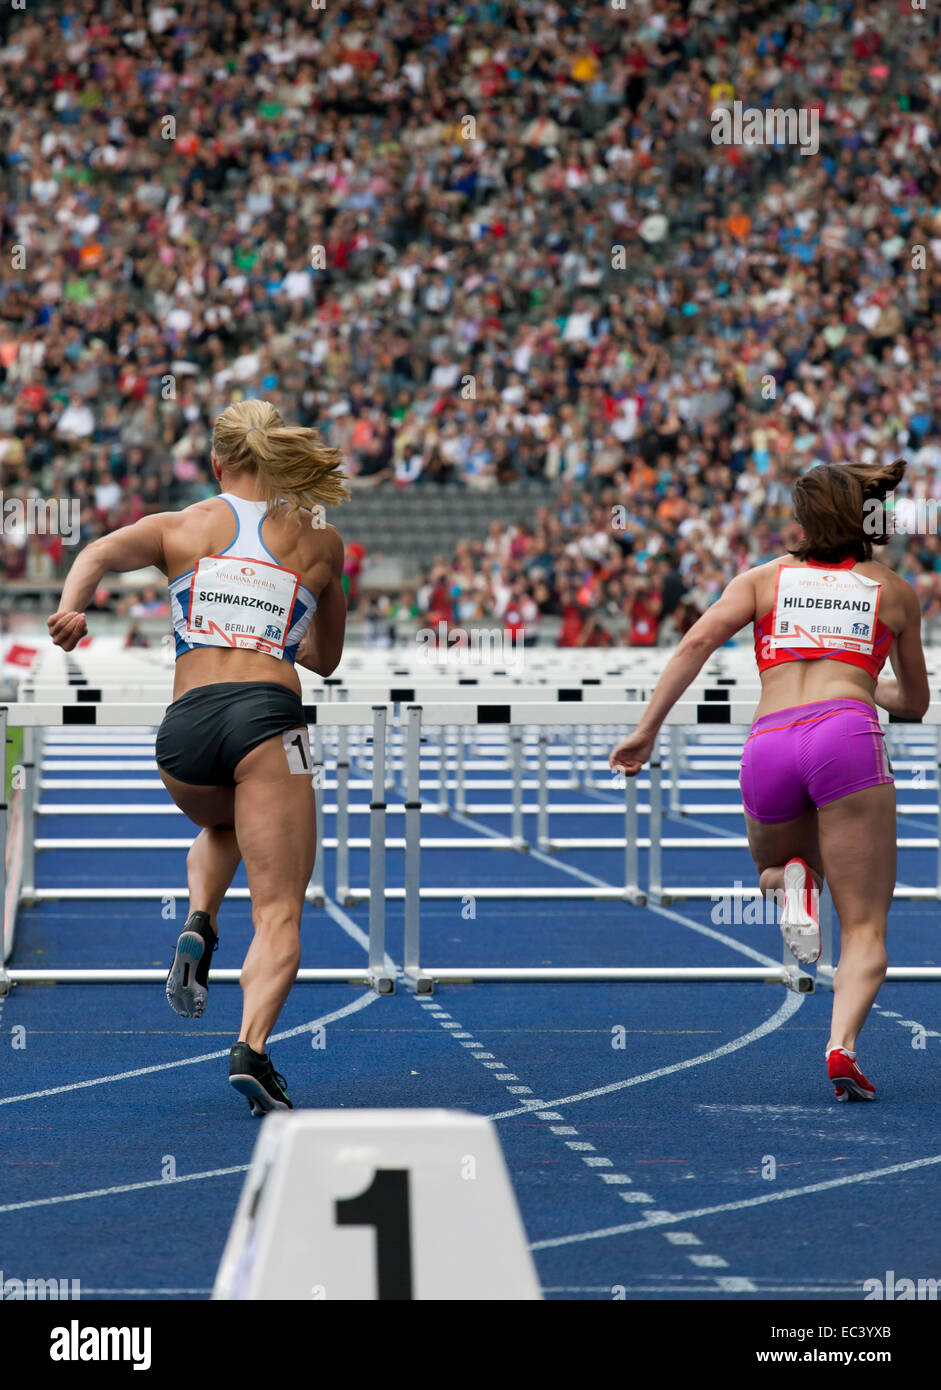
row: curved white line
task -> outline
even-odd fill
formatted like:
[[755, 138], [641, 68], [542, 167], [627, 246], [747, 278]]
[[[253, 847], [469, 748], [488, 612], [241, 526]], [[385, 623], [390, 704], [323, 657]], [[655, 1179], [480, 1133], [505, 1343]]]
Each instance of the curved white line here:
[[536, 1250], [555, 1247], [679, 1223], [716, 1214], [741, 1210], [794, 1197], [809, 1195], [849, 1185], [941, 1164], [941, 1154], [805, 1186], [762, 1195], [757, 1197], [671, 1214], [663, 1214], [646, 1220], [569, 1236], [558, 1237], [533, 1243], [530, 1248]]
[[[780, 967], [780, 961], [766, 955], [728, 935], [671, 910], [648, 902], [644, 909], [687, 927], [724, 945], [762, 964], [776, 969]], [[610, 889], [618, 886], [574, 866], [563, 863], [530, 846], [529, 856], [531, 860], [543, 863], [552, 869], [566, 873], [596, 887]], [[483, 823], [452, 812], [452, 820], [493, 837], [499, 834]], [[717, 845], [721, 845], [721, 840], [717, 839]]]
[[231, 1167], [185, 1175], [171, 1179], [156, 1179], [106, 1188], [12, 1203], [0, 1206], [0, 1214], [20, 1210], [155, 1188], [165, 1187], [169, 1188], [184, 1182], [229, 1175], [248, 1171], [250, 1165], [239, 1165]]
[[750, 1032], [705, 1054], [663, 1067], [626, 1079], [576, 1094], [551, 1100], [531, 1102], [523, 1107], [496, 1113], [485, 1117], [491, 1120], [501, 1120], [543, 1109], [552, 1109], [590, 1099], [650, 1081], [710, 1062], [734, 1052], [774, 1031], [785, 1023], [800, 1008], [805, 996], [789, 991], [785, 1001], [775, 1013]]
[[[221, 1059], [229, 1055], [229, 1048], [169, 1062], [162, 1063], [28, 1093], [0, 1098], [0, 1106], [12, 1103], [50, 1096], [103, 1084], [108, 1084], [183, 1066]], [[337, 1010], [294, 1028], [273, 1035], [268, 1042], [280, 1042], [329, 1024], [364, 1008], [380, 997], [370, 989], [360, 998]]]

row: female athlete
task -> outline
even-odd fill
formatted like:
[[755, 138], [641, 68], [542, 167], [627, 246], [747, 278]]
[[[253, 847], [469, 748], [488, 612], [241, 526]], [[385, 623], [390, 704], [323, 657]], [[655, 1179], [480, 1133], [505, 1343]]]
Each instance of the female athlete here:
[[308, 736], [295, 662], [327, 677], [340, 662], [347, 608], [341, 581], [344, 552], [339, 533], [324, 521], [324, 507], [348, 498], [338, 452], [325, 446], [312, 429], [286, 425], [270, 402], [250, 400], [231, 405], [215, 421], [211, 464], [222, 494], [175, 512], [153, 515], [90, 544], [78, 555], [65, 584], [58, 612], [47, 622], [53, 641], [69, 652], [87, 631], [84, 612], [105, 573], [154, 565], [168, 575], [176, 650], [174, 697], [157, 735], [155, 754], [160, 775], [176, 805], [201, 828], [186, 858], [190, 914], [178, 941], [166, 988], [169, 1003], [183, 1017], [201, 1017], [206, 1004], [210, 958], [217, 945], [217, 914], [240, 861], [244, 860], [251, 897], [254, 937], [242, 968], [243, 1014], [239, 1039], [230, 1052], [230, 1083], [248, 1098], [253, 1115], [292, 1107], [283, 1080], [264, 1049], [299, 969], [301, 913], [316, 851], [315, 803]]
[[[901, 459], [885, 467], [822, 465], [812, 469], [794, 485], [794, 511], [804, 535], [794, 550], [733, 579], [720, 598], [685, 635], [664, 670], [638, 727], [611, 752], [610, 766], [633, 777], [650, 756], [664, 718], [698, 673], [709, 655], [751, 621], [762, 693], [741, 763], [741, 785], [749, 843], [763, 893], [783, 891], [781, 929], [789, 949], [801, 962], [814, 962], [821, 954], [816, 890], [827, 880], [841, 927], [841, 952], [834, 982], [831, 1030], [826, 1052], [829, 1076], [839, 1100], [873, 1100], [876, 1091], [857, 1065], [855, 1043], [886, 973], [886, 919], [896, 879], [896, 821], [894, 784], [875, 705], [903, 718], [921, 720], [931, 701], [921, 641], [921, 608], [912, 586], [872, 557], [873, 547], [886, 544], [891, 533], [882, 504], [905, 473]], [[889, 653], [896, 679], [879, 675]]]

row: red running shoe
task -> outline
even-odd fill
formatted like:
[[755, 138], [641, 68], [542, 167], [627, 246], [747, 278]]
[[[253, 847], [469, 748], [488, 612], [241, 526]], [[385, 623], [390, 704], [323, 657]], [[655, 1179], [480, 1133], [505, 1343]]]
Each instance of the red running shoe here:
[[874, 1101], [876, 1094], [875, 1088], [862, 1073], [854, 1057], [842, 1048], [833, 1048], [827, 1054], [827, 1062], [829, 1079], [834, 1082], [836, 1089], [836, 1099], [840, 1101]]
[[787, 948], [800, 963], [809, 964], [816, 962], [821, 954], [821, 939], [816, 885], [810, 870], [806, 863], [800, 858], [792, 858], [784, 867], [784, 904], [781, 915], [780, 928]]

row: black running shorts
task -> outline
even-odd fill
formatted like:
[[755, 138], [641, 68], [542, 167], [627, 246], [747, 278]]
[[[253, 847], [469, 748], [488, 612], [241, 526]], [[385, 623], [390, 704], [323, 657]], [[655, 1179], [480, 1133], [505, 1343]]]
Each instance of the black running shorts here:
[[156, 738], [155, 755], [158, 766], [179, 781], [193, 785], [235, 786], [234, 771], [240, 760], [261, 743], [288, 730], [307, 727], [303, 705], [298, 694], [279, 684], [268, 682], [229, 682], [198, 687], [186, 693], [168, 707]]

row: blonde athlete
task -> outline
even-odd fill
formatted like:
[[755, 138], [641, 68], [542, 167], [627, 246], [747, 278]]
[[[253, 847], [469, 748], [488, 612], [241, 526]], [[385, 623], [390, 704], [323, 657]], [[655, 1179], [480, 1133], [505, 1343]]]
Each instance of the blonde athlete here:
[[[664, 718], [713, 652], [747, 624], [752, 622], [762, 693], [741, 765], [741, 786], [750, 846], [763, 892], [783, 889], [782, 932], [793, 955], [808, 963], [821, 954], [815, 890], [827, 880], [841, 926], [841, 953], [834, 983], [832, 1020], [827, 1052], [828, 1074], [839, 1100], [873, 1100], [876, 1091], [857, 1066], [855, 1043], [885, 975], [887, 916], [896, 880], [896, 817], [894, 784], [875, 705], [906, 718], [921, 720], [931, 702], [920, 633], [920, 604], [910, 584], [871, 557], [873, 546], [886, 544], [891, 533], [882, 504], [904, 475], [904, 461], [883, 467], [819, 465], [800, 478], [794, 488], [794, 509], [804, 537], [794, 550], [733, 579], [721, 597], [685, 635], [663, 673], [637, 729], [613, 750], [609, 765], [633, 777], [650, 756]], [[890, 652], [896, 680], [879, 675]]]
[[343, 650], [346, 608], [342, 586], [343, 546], [337, 530], [323, 522], [323, 508], [348, 498], [339, 454], [309, 429], [287, 425], [271, 403], [254, 399], [231, 405], [215, 420], [211, 465], [222, 495], [175, 512], [153, 515], [90, 544], [78, 556], [65, 583], [58, 612], [47, 622], [53, 642], [70, 652], [87, 631], [84, 611], [106, 572], [157, 566], [168, 576], [176, 651], [174, 696], [156, 738], [156, 759], [161, 777], [176, 805], [202, 829], [187, 855], [190, 914], [178, 942], [165, 989], [171, 1006], [183, 1017], [200, 1017], [206, 1005], [210, 959], [217, 943], [216, 915], [240, 862], [244, 860], [251, 895], [254, 936], [240, 975], [244, 999], [241, 1030], [230, 1056], [230, 1083], [248, 1098], [253, 1115], [291, 1107], [283, 1079], [274, 1071], [265, 1046], [299, 969], [301, 912], [316, 850], [315, 806], [307, 728], [295, 662], [324, 676], [334, 672]]

